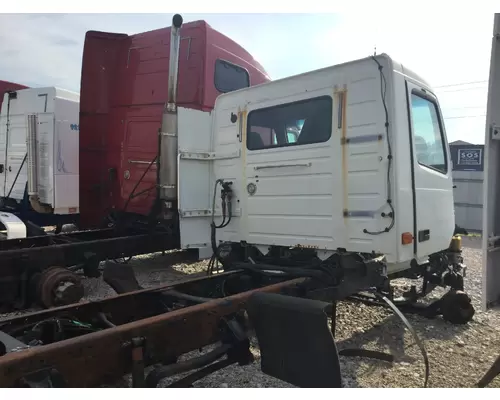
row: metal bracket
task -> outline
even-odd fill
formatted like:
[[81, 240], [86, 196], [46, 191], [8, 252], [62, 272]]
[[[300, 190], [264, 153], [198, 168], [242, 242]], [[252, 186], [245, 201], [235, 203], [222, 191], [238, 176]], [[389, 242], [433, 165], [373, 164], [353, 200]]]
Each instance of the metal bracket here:
[[179, 215], [183, 218], [191, 217], [210, 216], [212, 215], [212, 211], [207, 209], [196, 209], [194, 210], [179, 210]]
[[226, 159], [239, 158], [241, 154], [241, 150], [234, 151], [229, 153], [202, 152], [181, 150], [179, 153], [181, 159], [208, 160], [206, 161], [213, 160], [221, 160]]
[[56, 369], [52, 368], [45, 368], [32, 372], [20, 378], [13, 387], [26, 388], [63, 388], [67, 387], [66, 381], [62, 375]]
[[154, 166], [156, 169], [156, 164], [155, 162], [151, 163], [151, 161], [135, 160], [130, 160], [129, 158], [128, 163], [131, 164], [143, 164], [147, 165], [151, 164], [151, 168], [152, 167]]
[[[212, 216], [212, 210], [206, 209], [192, 209], [190, 210], [179, 210], [179, 214], [182, 218], [197, 217], [207, 217]], [[233, 217], [237, 216], [241, 216], [241, 210], [242, 209], [238, 208], [232, 210], [232, 215]], [[222, 212], [218, 210], [216, 210], [214, 215], [218, 217], [222, 217]]]
[[30, 346], [24, 343], [2, 331], [0, 331], [0, 357], [8, 353], [14, 352], [18, 352], [30, 348]]
[[383, 139], [383, 135], [381, 134], [370, 134], [372, 135], [367, 135], [354, 137], [350, 138], [342, 138], [340, 139], [341, 145], [352, 144], [368, 143], [369, 142], [379, 141]]
[[144, 353], [144, 349], [145, 339], [142, 337], [136, 337], [131, 340], [132, 371], [132, 381], [133, 387], [137, 388], [141, 388], [145, 387], [145, 372]]
[[343, 216], [347, 218], [350, 217], [361, 217], [374, 218], [375, 214], [375, 211], [363, 210], [348, 210], [346, 208], [343, 212]]
[[15, 215], [7, 212], [0, 212], [0, 223], [4, 226], [7, 233], [7, 239], [22, 239], [27, 237], [27, 228], [24, 222]]
[[310, 167], [312, 166], [312, 162], [307, 162], [309, 163], [288, 164], [270, 165], [266, 165], [256, 166], [255, 165], [254, 170], [271, 169], [279, 168], [296, 167]]
[[498, 127], [497, 127], [495, 123], [492, 123], [490, 126], [489, 131], [490, 129], [490, 134], [491, 138], [495, 140], [499, 140], [500, 138], [500, 131]]
[[126, 68], [128, 68], [129, 67], [131, 51], [133, 50], [137, 50], [146, 48], [148, 47], [141, 46], [143, 47], [137, 46], [133, 47], [130, 47], [128, 50], [127, 57]]
[[500, 249], [500, 236], [492, 236], [487, 238], [487, 250], [488, 252], [499, 251]]

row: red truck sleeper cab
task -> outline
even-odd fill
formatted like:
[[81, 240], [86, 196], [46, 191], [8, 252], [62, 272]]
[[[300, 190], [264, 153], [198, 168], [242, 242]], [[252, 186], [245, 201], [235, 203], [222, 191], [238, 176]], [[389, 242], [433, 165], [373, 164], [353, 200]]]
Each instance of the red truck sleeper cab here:
[[0, 80], [0, 109], [1, 111], [2, 101], [3, 103], [4, 94], [7, 92], [20, 90], [29, 88], [26, 86], [15, 83]]
[[[163, 108], [167, 98], [167, 91], [170, 44], [170, 27], [129, 36], [121, 34], [90, 31], [86, 33], [82, 66], [80, 112], [80, 215], [82, 228], [99, 227], [111, 209], [123, 210], [132, 191], [147, 167], [158, 153], [158, 136]], [[229, 38], [213, 29], [204, 20], [183, 24], [181, 31], [177, 106], [206, 111], [212, 110], [219, 94], [267, 82], [271, 80], [260, 64], [245, 50]], [[157, 191], [152, 190], [129, 201], [127, 212], [145, 215], [149, 214]], [[136, 189], [135, 194], [156, 184], [156, 169], [153, 165]]]

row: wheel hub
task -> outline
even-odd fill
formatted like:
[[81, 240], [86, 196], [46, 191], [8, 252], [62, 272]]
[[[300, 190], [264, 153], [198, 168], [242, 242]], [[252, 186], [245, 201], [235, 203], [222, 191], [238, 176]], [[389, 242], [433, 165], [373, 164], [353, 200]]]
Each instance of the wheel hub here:
[[84, 289], [79, 276], [65, 268], [59, 267], [50, 267], [42, 272], [39, 276], [37, 281], [36, 288], [37, 296], [42, 305], [48, 308], [56, 306], [66, 305], [75, 303], [81, 300], [84, 295]]

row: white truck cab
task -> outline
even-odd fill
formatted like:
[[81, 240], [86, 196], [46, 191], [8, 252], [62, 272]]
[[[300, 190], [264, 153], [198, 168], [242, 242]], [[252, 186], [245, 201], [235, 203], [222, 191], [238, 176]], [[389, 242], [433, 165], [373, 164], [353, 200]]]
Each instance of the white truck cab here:
[[408, 269], [411, 263], [425, 264], [429, 256], [448, 248], [455, 228], [450, 154], [439, 103], [429, 84], [412, 71], [382, 54], [240, 90], [219, 96], [212, 114], [179, 108], [179, 196], [181, 243], [184, 248], [210, 246], [210, 221], [213, 207], [217, 221], [222, 213], [220, 202], [213, 203], [213, 189], [219, 179], [232, 183], [232, 218], [228, 225], [218, 230], [217, 239], [221, 242], [252, 244], [265, 254], [270, 246], [315, 248], [319, 258], [324, 259], [339, 251], [384, 255], [389, 273]]
[[79, 213], [79, 94], [74, 92], [54, 87], [24, 89], [5, 94], [0, 112], [0, 197], [3, 201], [22, 202], [27, 189], [33, 209], [39, 213], [63, 215]]

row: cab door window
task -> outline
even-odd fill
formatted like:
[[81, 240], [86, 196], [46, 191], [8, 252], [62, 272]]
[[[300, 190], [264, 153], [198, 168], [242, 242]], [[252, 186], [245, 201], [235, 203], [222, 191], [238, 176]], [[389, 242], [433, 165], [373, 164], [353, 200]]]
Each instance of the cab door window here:
[[423, 95], [413, 92], [411, 95], [411, 117], [414, 146], [418, 163], [425, 166], [445, 174], [448, 172], [447, 154], [444, 137], [443, 125], [439, 115], [439, 111], [437, 103]]

